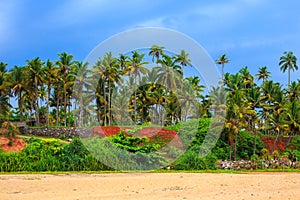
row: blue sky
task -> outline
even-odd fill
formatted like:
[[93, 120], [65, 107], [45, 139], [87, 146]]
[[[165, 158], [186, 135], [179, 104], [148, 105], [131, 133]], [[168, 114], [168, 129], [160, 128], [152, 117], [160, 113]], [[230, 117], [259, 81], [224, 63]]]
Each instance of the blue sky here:
[[[83, 60], [93, 48], [101, 42], [114, 34], [135, 28], [144, 27], [163, 27], [176, 30], [189, 36], [203, 46], [214, 61], [222, 54], [226, 53], [231, 62], [225, 66], [227, 72], [235, 73], [244, 66], [248, 66], [254, 75], [258, 68], [266, 65], [272, 73], [272, 77], [276, 82], [287, 83], [287, 75], [280, 72], [278, 64], [280, 56], [286, 51], [293, 51], [300, 61], [300, 16], [299, 11], [300, 1], [296, 0], [281, 1], [277, 0], [225, 0], [208, 1], [198, 0], [179, 1], [169, 0], [90, 0], [86, 1], [78, 0], [67, 0], [63, 1], [53, 0], [49, 1], [19, 0], [0, 0], [0, 61], [8, 63], [10, 68], [16, 65], [25, 65], [25, 60], [39, 57], [44, 60], [49, 59], [54, 60], [58, 58], [57, 53], [65, 51], [74, 55], [75, 59]], [[300, 77], [300, 69], [292, 74], [292, 81]]]

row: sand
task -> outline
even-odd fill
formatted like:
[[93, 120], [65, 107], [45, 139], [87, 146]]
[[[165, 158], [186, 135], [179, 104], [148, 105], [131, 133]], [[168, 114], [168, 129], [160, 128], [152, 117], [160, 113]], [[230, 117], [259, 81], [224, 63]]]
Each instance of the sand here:
[[196, 173], [109, 173], [107, 174], [64, 174], [48, 175], [42, 174], [0, 175], [0, 200], [12, 200], [16, 199], [25, 200], [40, 199], [77, 200], [89, 200], [102, 199], [106, 200], [119, 199], [125, 200], [132, 199], [146, 200], [177, 199], [191, 199], [212, 200], [217, 199], [228, 200], [259, 200], [277, 199], [288, 200], [300, 200], [300, 173], [261, 173], [239, 174]]

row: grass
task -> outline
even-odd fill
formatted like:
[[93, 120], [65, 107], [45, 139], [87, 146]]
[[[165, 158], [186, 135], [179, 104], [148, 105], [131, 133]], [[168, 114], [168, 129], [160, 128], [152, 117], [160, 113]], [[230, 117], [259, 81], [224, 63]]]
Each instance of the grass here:
[[112, 171], [114, 170], [108, 171], [67, 171], [69, 172], [61, 171], [57, 171], [37, 172], [26, 171], [22, 172], [0, 172], [0, 175], [21, 174], [35, 174], [56, 175], [63, 175], [82, 174], [106, 174], [127, 173], [201, 173], [232, 174], [245, 174], [261, 172], [266, 173], [270, 172], [271, 173], [278, 173], [282, 172], [289, 173], [296, 173], [294, 172], [300, 173], [300, 169], [274, 169], [254, 170], [219, 170], [221, 169], [213, 170], [165, 170], [159, 169], [161, 170], [145, 171], [137, 171], [139, 170], [133, 171]]
[[37, 138], [42, 140], [46, 142], [58, 141], [59, 142], [63, 144], [68, 144], [71, 142], [57, 138], [49, 137], [42, 136], [26, 135], [17, 135], [17, 137], [24, 139]]

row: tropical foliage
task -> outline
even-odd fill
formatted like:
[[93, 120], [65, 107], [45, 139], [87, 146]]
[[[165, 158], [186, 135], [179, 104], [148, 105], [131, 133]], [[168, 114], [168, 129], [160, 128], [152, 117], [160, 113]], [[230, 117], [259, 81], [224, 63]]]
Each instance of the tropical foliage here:
[[[15, 66], [9, 70], [6, 63], [0, 62], [0, 114], [1, 122], [14, 118], [20, 121], [34, 122], [35, 125], [55, 126], [93, 126], [99, 124], [104, 126], [113, 125], [131, 126], [150, 122], [154, 125], [171, 126], [197, 118], [212, 118], [219, 116], [215, 120], [223, 126], [221, 137], [225, 137], [229, 150], [229, 160], [238, 158], [239, 140], [243, 140], [243, 130], [253, 135], [253, 145], [252, 154], [257, 154], [257, 140], [261, 134], [268, 135], [275, 138], [273, 147], [281, 136], [292, 137], [300, 134], [300, 80], [290, 80], [290, 72], [298, 69], [296, 56], [291, 52], [285, 52], [279, 60], [279, 67], [283, 72], [288, 71], [289, 75], [288, 86], [270, 80], [271, 75], [266, 66], [259, 68], [257, 75], [252, 75], [247, 67], [241, 68], [237, 74], [224, 73], [224, 65], [230, 61], [224, 53], [215, 63], [222, 65], [222, 83], [220, 87], [206, 88], [209, 92], [205, 92], [205, 87], [201, 83], [199, 76], [186, 77], [185, 72], [192, 64], [189, 54], [183, 50], [174, 54], [167, 53], [162, 46], [154, 45], [148, 51], [133, 51], [125, 55], [121, 54], [116, 56], [109, 52], [94, 63], [85, 63], [74, 60], [73, 56], [65, 52], [58, 54], [57, 60], [51, 60], [42, 61], [39, 57], [27, 60], [24, 66]], [[17, 108], [13, 109], [10, 103], [12, 98], [16, 98]], [[152, 59], [152, 63], [147, 61], [147, 55]]]

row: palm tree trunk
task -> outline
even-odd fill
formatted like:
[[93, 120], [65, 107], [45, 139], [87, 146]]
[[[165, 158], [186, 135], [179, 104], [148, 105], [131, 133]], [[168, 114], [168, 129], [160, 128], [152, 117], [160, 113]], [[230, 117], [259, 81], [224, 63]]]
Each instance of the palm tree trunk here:
[[257, 133], [255, 129], [254, 132], [254, 144], [253, 151], [253, 155], [256, 154], [256, 149], [257, 137]]
[[48, 127], [50, 123], [49, 122], [49, 105], [50, 101], [51, 89], [51, 84], [49, 84], [47, 88], [47, 94], [48, 92], [47, 96], [48, 94], [48, 100], [46, 106], [46, 121]]
[[57, 99], [56, 102], [56, 126], [58, 126], [59, 118], [59, 99]]
[[[224, 81], [224, 63], [222, 61], [222, 81]], [[224, 84], [223, 82], [222, 85]]]
[[[79, 126], [82, 127], [83, 127], [83, 123], [82, 118], [83, 112], [82, 114], [83, 110], [82, 112], [83, 108], [83, 104], [82, 91], [80, 91], [79, 100], [79, 107], [80, 105], [79, 110]], [[75, 105], [76, 107], [76, 104]], [[75, 109], [76, 111], [76, 108]]]
[[109, 86], [108, 91], [109, 89], [108, 93], [109, 91], [108, 96], [108, 109], [109, 123], [108, 121], [110, 127], [111, 125], [111, 89], [110, 80], [108, 80], [108, 88]]
[[234, 148], [234, 161], [236, 161], [237, 149], [237, 135], [235, 135]]
[[105, 84], [105, 80], [103, 79], [102, 78], [103, 82], [103, 86], [104, 100], [104, 116], [103, 114], [104, 118], [104, 126], [106, 126], [106, 95]]
[[290, 85], [290, 67], [288, 70], [288, 85]]
[[135, 126], [137, 121], [136, 110], [137, 106], [136, 105], [136, 80], [137, 74], [135, 70], [135, 75], [134, 90], [134, 99], [135, 97], [134, 102], [134, 118]]
[[229, 148], [230, 146], [229, 151], [229, 159], [231, 162], [232, 158], [232, 144], [228, 144], [230, 145]]
[[37, 84], [36, 86], [36, 98], [37, 98], [35, 106], [36, 114], [36, 125], [39, 126], [40, 125], [39, 116], [39, 106], [38, 101], [39, 103], [38, 93]]
[[70, 127], [71, 125], [71, 98], [69, 98], [68, 112], [68, 121], [67, 123]]
[[275, 131], [278, 133], [276, 133], [276, 137], [274, 141], [272, 149], [272, 154], [274, 152], [275, 148], [275, 146], [277, 142], [279, 135], [279, 131]]
[[65, 89], [66, 85], [65, 84], [67, 83], [64, 83], [64, 125], [66, 128], [67, 124], [67, 96], [66, 87]]
[[23, 118], [23, 106], [22, 101], [21, 92], [19, 92], [18, 99], [18, 105], [20, 113], [20, 120], [22, 123], [24, 119]]

